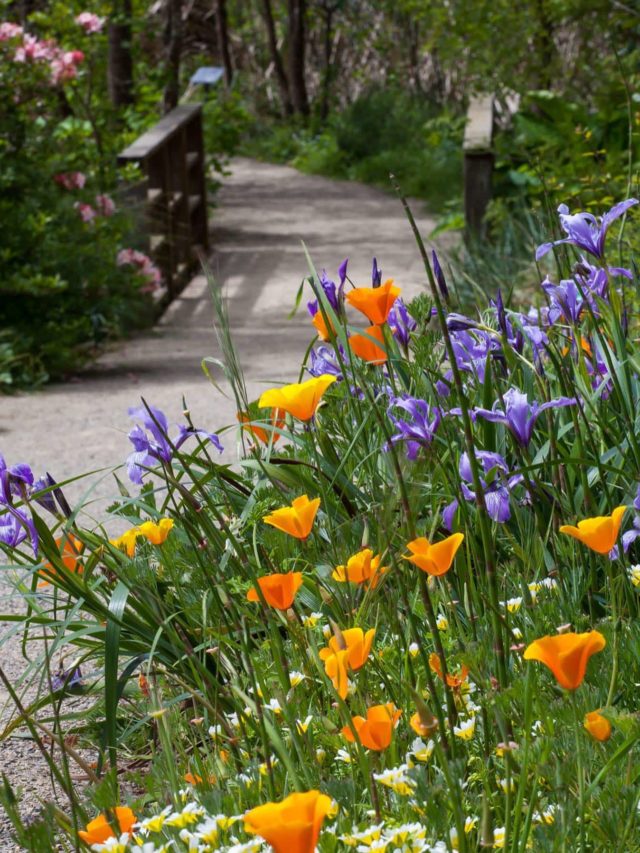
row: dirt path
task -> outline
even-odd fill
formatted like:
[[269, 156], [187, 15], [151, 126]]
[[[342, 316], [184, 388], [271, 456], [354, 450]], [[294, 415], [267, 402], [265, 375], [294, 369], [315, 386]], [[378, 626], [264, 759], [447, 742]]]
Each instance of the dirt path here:
[[[356, 284], [369, 284], [372, 256], [376, 256], [385, 276], [393, 277], [409, 299], [421, 291], [425, 283], [420, 258], [398, 201], [371, 187], [303, 175], [290, 168], [236, 159], [219, 194], [212, 220], [212, 267], [218, 281], [224, 285], [229, 301], [232, 328], [252, 396], [280, 381], [296, 381], [301, 360], [311, 337], [311, 326], [304, 305], [293, 320], [286, 319], [307, 269], [301, 241], [305, 242], [318, 270], [324, 268], [333, 276], [344, 257], [349, 257], [349, 275]], [[105, 468], [104, 472], [67, 489], [74, 501], [91, 489], [89, 512], [99, 516], [115, 486], [110, 471], [124, 460], [130, 448], [126, 435], [131, 425], [126, 411], [142, 397], [166, 412], [171, 423], [181, 420], [183, 394], [196, 425], [212, 430], [235, 421], [235, 406], [209, 383], [200, 369], [201, 358], [217, 354], [206, 281], [198, 276], [171, 306], [155, 329], [105, 354], [95, 365], [72, 382], [49, 386], [41, 392], [0, 398], [0, 451], [10, 465], [22, 460], [31, 464], [37, 475], [47, 470], [59, 481], [90, 469]], [[50, 795], [44, 764], [31, 741], [13, 739], [0, 744], [0, 771], [24, 788], [26, 814], [37, 811], [37, 795]], [[17, 642], [12, 641], [0, 651], [10, 676], [17, 677], [24, 667]], [[6, 585], [0, 587], [0, 613], [19, 610], [20, 601], [10, 600]], [[6, 822], [0, 811], [0, 851], [10, 850]], [[424, 215], [418, 216], [423, 236], [431, 231], [435, 223]], [[231, 461], [235, 450], [235, 437], [229, 432], [225, 457]], [[0, 688], [0, 713], [6, 695]]]

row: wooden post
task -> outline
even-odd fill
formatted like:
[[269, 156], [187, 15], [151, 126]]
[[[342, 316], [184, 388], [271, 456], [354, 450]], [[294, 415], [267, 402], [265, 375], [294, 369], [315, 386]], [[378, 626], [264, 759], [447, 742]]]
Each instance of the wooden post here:
[[198, 251], [208, 249], [208, 232], [204, 150], [202, 134], [202, 104], [185, 104], [174, 109], [118, 156], [118, 164], [134, 162], [139, 164], [147, 180], [147, 217], [150, 253], [162, 272], [164, 289], [159, 298], [171, 301], [189, 281], [189, 275], [198, 259]]
[[464, 202], [466, 234], [467, 239], [482, 236], [484, 232], [484, 218], [488, 204], [492, 195], [492, 176], [494, 163], [493, 142], [494, 100], [492, 95], [472, 98], [469, 106], [463, 146], [464, 158]]

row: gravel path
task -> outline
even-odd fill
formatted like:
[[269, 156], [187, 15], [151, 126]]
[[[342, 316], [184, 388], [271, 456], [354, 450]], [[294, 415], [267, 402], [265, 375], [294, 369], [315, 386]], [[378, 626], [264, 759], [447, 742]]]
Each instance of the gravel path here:
[[[299, 363], [311, 338], [311, 325], [304, 305], [293, 320], [286, 320], [307, 267], [301, 241], [306, 244], [317, 268], [334, 275], [340, 262], [349, 255], [349, 275], [355, 283], [369, 284], [372, 257], [376, 255], [385, 276], [393, 277], [408, 299], [424, 288], [424, 274], [418, 252], [400, 206], [394, 198], [370, 187], [303, 175], [290, 168], [236, 158], [216, 200], [218, 206], [212, 216], [212, 269], [228, 295], [232, 329], [245, 371], [250, 396], [279, 381], [296, 381]], [[102, 469], [100, 473], [73, 484], [65, 490], [72, 499], [89, 498], [88, 515], [99, 518], [115, 486], [111, 472], [128, 455], [128, 407], [136, 404], [141, 396], [166, 412], [171, 423], [181, 420], [183, 394], [196, 425], [212, 430], [235, 421], [235, 406], [206, 380], [199, 365], [203, 357], [218, 355], [206, 280], [201, 276], [194, 279], [151, 332], [139, 336], [105, 354], [89, 369], [68, 383], [52, 385], [37, 393], [0, 398], [0, 451], [9, 463], [27, 461], [38, 475], [47, 470], [59, 481], [85, 471]], [[47, 768], [32, 741], [14, 737], [0, 743], [0, 771], [23, 790], [25, 815], [37, 814], [39, 797], [51, 797]], [[14, 679], [24, 670], [19, 641], [13, 639], [1, 647], [2, 665]], [[12, 597], [0, 574], [0, 613], [20, 612], [21, 602]], [[0, 811], [0, 851], [12, 850], [6, 819]], [[429, 234], [435, 223], [422, 213], [418, 217], [423, 236]], [[224, 456], [230, 461], [236, 448], [230, 433]], [[0, 687], [0, 721], [7, 694]], [[10, 627], [0, 623], [0, 636]]]

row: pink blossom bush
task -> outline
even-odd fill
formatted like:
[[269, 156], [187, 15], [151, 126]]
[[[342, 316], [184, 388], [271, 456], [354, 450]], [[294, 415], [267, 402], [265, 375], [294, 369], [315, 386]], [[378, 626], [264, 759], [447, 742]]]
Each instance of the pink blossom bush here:
[[129, 265], [134, 266], [139, 274], [146, 280], [141, 290], [144, 293], [149, 293], [155, 291], [160, 285], [162, 281], [162, 274], [158, 268], [146, 254], [130, 248], [120, 250], [118, 254], [117, 259], [118, 266]]
[[100, 33], [104, 26], [105, 18], [89, 12], [85, 11], [76, 16], [75, 21], [84, 31], [87, 34], [93, 34]]
[[77, 189], [81, 189], [85, 186], [86, 180], [86, 176], [83, 172], [77, 171], [61, 173], [54, 175], [54, 181], [63, 188], [70, 191]]

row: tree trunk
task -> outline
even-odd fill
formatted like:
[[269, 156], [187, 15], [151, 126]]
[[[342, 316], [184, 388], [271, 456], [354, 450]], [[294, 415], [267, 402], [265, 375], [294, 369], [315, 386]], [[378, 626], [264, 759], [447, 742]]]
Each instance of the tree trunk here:
[[291, 115], [293, 111], [291, 93], [290, 95], [289, 83], [277, 45], [277, 40], [271, 4], [271, 0], [262, 0], [262, 5], [267, 33], [270, 54], [274, 67], [281, 98], [283, 112], [286, 116]]
[[110, 99], [114, 107], [120, 107], [132, 104], [134, 100], [133, 89], [133, 71], [131, 22], [132, 10], [131, 0], [118, 0], [114, 5], [112, 15], [108, 27], [108, 88]]
[[309, 109], [305, 78], [305, 60], [306, 38], [305, 30], [306, 0], [288, 0], [289, 22], [289, 74], [291, 97], [294, 111], [304, 116], [308, 115]]
[[324, 63], [322, 87], [322, 98], [320, 111], [321, 119], [326, 120], [329, 114], [332, 76], [332, 68], [331, 64], [332, 52], [332, 25], [335, 6], [326, 6], [324, 9], [325, 17], [324, 40]]
[[218, 46], [224, 69], [226, 87], [230, 87], [233, 79], [233, 68], [229, 41], [228, 32], [228, 25], [226, 4], [226, 0], [217, 0], [216, 5], [216, 27]]
[[181, 0], [166, 0], [166, 16], [164, 34], [164, 40], [166, 63], [166, 82], [164, 90], [163, 105], [165, 114], [177, 106], [179, 98], [179, 78], [182, 44], [182, 7]]

